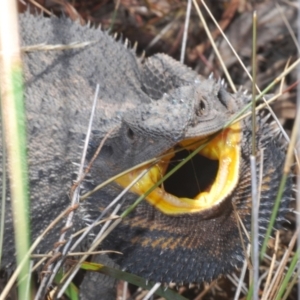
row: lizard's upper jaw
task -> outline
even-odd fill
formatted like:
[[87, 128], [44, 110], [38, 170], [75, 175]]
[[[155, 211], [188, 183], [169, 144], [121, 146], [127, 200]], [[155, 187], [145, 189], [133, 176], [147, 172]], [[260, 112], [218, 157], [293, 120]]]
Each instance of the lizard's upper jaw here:
[[[236, 123], [223, 130], [216, 136], [204, 139], [200, 137], [196, 138], [183, 140], [164, 154], [159, 162], [150, 168], [148, 172], [131, 188], [132, 192], [141, 195], [145, 193], [156, 184], [170, 171], [187, 156], [201, 146], [197, 154], [181, 168], [173, 174], [164, 182], [154, 189], [145, 199], [162, 212], [169, 215], [177, 215], [189, 213], [208, 213], [215, 210], [232, 192], [238, 183], [239, 171], [241, 156], [240, 148], [241, 136], [241, 125]], [[128, 186], [141, 172], [150, 167], [150, 165], [135, 170], [117, 179], [116, 182], [124, 187]]]

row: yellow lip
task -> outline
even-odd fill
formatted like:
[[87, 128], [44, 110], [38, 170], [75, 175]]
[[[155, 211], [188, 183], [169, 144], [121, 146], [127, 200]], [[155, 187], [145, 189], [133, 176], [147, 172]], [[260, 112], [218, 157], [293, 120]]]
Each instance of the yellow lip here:
[[[177, 197], [165, 191], [163, 187], [158, 187], [145, 198], [151, 204], [164, 213], [170, 215], [177, 215], [189, 213], [199, 213], [213, 208], [221, 204], [231, 193], [236, 186], [239, 178], [240, 156], [241, 127], [240, 123], [235, 123], [221, 132], [208, 143], [198, 154], [213, 160], [218, 160], [219, 164], [218, 171], [211, 185], [204, 190], [199, 192], [194, 198], [182, 197]], [[139, 195], [146, 192], [165, 175], [171, 160], [174, 156], [174, 151], [168, 151], [169, 154], [165, 156], [162, 160], [150, 169], [148, 173], [131, 188], [131, 191]], [[144, 169], [150, 166], [137, 169], [117, 179], [116, 182], [123, 187], [128, 186]], [[194, 138], [182, 141], [178, 144], [185, 149], [191, 151], [195, 150], [204, 140], [200, 138]], [[198, 169], [194, 172], [206, 172], [206, 170]], [[191, 172], [190, 177], [195, 175]], [[186, 178], [181, 179], [186, 181]]]

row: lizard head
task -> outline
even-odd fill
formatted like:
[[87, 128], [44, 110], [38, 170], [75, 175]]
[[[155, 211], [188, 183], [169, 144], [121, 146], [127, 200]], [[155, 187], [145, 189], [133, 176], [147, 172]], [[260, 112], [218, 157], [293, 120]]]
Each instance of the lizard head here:
[[[171, 90], [169, 93], [163, 93], [162, 98], [141, 105], [125, 113], [119, 131], [113, 138], [109, 139], [104, 149], [104, 155], [109, 152], [109, 157], [102, 157], [100, 161], [108, 165], [112, 172], [109, 177], [155, 157], [161, 157], [155, 165], [148, 164], [116, 179], [116, 183], [125, 188], [140, 175], [145, 169], [150, 169], [135, 186], [130, 190], [138, 195], [142, 195], [161, 180], [165, 174], [196, 149], [201, 148], [190, 162], [182, 169], [169, 178], [170, 179], [158, 187], [145, 199], [163, 213], [173, 215], [203, 212], [207, 215], [210, 211], [214, 212], [219, 205], [231, 192], [237, 183], [240, 163], [240, 151], [241, 131], [240, 124], [234, 124], [220, 132], [224, 125], [237, 111], [243, 105], [237, 101], [235, 96], [227, 92], [221, 83], [211, 79], [203, 80], [196, 78], [191, 84]], [[107, 166], [101, 168], [107, 170]]]

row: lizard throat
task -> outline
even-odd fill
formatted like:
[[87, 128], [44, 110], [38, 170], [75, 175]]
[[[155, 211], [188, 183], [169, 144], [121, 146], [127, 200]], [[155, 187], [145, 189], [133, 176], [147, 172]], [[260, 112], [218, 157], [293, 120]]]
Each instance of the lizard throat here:
[[[241, 151], [240, 152], [241, 132], [241, 126], [238, 122], [222, 131], [212, 139], [198, 152], [194, 158], [194, 162], [186, 162], [191, 164], [191, 168], [185, 170], [184, 172], [180, 173], [180, 169], [165, 182], [149, 194], [145, 199], [159, 210], [165, 214], [172, 215], [179, 215], [189, 213], [200, 213], [215, 209], [221, 205], [230, 195], [238, 183]], [[174, 163], [178, 161], [179, 156], [174, 151], [178, 146], [184, 149], [184, 152], [190, 153], [206, 142], [208, 141], [202, 137], [184, 140], [168, 151], [161, 160], [160, 162], [155, 165], [131, 188], [131, 192], [140, 195], [146, 192], [155, 184], [170, 170], [174, 167]], [[137, 169], [117, 179], [116, 182], [120, 185], [124, 187], [128, 186], [145, 168], [149, 168], [149, 166]], [[183, 188], [181, 190], [181, 183], [190, 181], [194, 191], [190, 192]], [[197, 163], [197, 159], [202, 157], [202, 163]], [[172, 176], [177, 176], [176, 180], [172, 180]], [[177, 190], [176, 195], [171, 192]], [[198, 188], [204, 185], [204, 189]], [[172, 184], [177, 186], [172, 188]], [[193, 180], [196, 176], [197, 180]], [[203, 157], [205, 162], [203, 164]]]

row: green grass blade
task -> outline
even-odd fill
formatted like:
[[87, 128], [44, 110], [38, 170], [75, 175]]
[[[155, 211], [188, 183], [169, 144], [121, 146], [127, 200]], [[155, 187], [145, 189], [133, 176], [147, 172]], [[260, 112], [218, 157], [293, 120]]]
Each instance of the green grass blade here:
[[[7, 151], [7, 164], [9, 172], [10, 186], [10, 194], [12, 206], [13, 221], [15, 234], [16, 253], [17, 263], [21, 264], [29, 248], [29, 230], [28, 215], [29, 207], [27, 167], [26, 148], [26, 131], [23, 98], [23, 84], [22, 67], [19, 48], [17, 9], [15, 1], [8, 0], [1, 2], [0, 19], [1, 71], [1, 108], [3, 127], [6, 140], [5, 146]], [[19, 299], [29, 299], [28, 279], [30, 279], [29, 272], [29, 259], [24, 264], [18, 279], [26, 278], [26, 280], [19, 281], [18, 289]], [[7, 30], [8, 27], [13, 30]]]
[[[144, 289], [149, 290], [153, 287], [155, 283], [148, 282], [144, 279], [138, 276], [122, 271], [118, 270], [114, 268], [108, 267], [101, 264], [84, 262], [81, 266], [82, 269], [90, 271], [99, 272], [103, 274], [108, 275], [116, 279], [123, 280], [143, 288]], [[187, 300], [186, 298], [182, 296], [170, 289], [168, 289], [164, 290], [164, 287], [160, 287], [156, 290], [155, 294], [156, 294], [168, 300]]]

